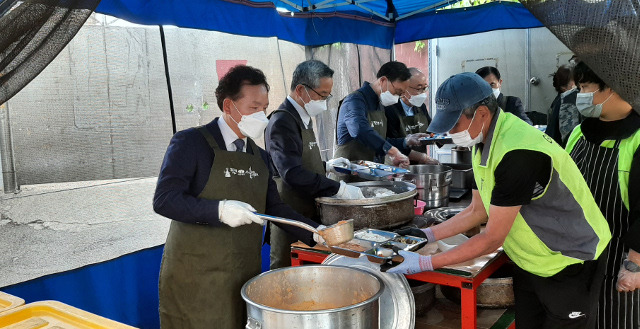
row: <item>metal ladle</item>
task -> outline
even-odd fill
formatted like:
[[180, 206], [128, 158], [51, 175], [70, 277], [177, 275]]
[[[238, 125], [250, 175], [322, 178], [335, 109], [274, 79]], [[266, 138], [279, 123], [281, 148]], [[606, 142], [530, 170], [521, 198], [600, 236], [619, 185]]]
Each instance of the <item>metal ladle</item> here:
[[319, 235], [323, 238], [328, 246], [335, 246], [352, 240], [354, 235], [353, 219], [342, 221], [327, 227], [323, 229], [319, 230], [305, 223], [299, 221], [268, 215], [256, 213], [259, 218], [269, 221], [298, 227], [310, 231]]

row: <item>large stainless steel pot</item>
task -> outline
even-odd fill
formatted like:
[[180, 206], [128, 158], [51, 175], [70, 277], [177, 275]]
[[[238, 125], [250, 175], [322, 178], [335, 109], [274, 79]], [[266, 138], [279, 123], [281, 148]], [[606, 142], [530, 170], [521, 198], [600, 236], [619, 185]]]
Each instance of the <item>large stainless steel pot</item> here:
[[385, 289], [384, 283], [376, 276], [360, 269], [331, 265], [310, 265], [310, 266], [282, 268], [264, 273], [248, 281], [241, 290], [241, 294], [247, 305], [247, 314], [248, 318], [246, 329], [257, 329], [288, 328], [292, 329], [345, 328], [379, 329], [379, 300]]
[[458, 189], [471, 189], [473, 182], [474, 178], [472, 166], [471, 164], [447, 163], [442, 164], [452, 168], [452, 177], [451, 188]]
[[410, 173], [403, 176], [402, 180], [415, 184], [418, 194], [418, 198], [426, 202], [426, 209], [448, 206], [449, 201], [449, 190], [452, 179], [452, 168], [442, 165], [411, 165], [409, 168]]
[[472, 162], [472, 156], [471, 149], [467, 147], [460, 147], [458, 146], [451, 149], [451, 154], [452, 162], [458, 164], [471, 164]]
[[[371, 228], [383, 229], [398, 226], [410, 222], [414, 217], [414, 208], [413, 201], [416, 194], [416, 185], [407, 182], [397, 181], [370, 181], [368, 182], [349, 183], [352, 185], [360, 187], [365, 195], [365, 199], [358, 199], [348, 200], [329, 197], [316, 198], [316, 201], [319, 206], [322, 224], [327, 225], [331, 225], [346, 219], [354, 219], [354, 229]], [[375, 197], [374, 191], [378, 188], [384, 188], [392, 191], [396, 194], [380, 197]]]

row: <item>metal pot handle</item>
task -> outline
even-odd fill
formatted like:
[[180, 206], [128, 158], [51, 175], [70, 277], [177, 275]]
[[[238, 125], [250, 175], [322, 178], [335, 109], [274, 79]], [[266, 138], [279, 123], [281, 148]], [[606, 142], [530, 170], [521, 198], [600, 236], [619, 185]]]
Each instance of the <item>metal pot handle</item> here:
[[245, 329], [261, 329], [261, 323], [258, 321], [250, 317], [248, 317], [247, 323], [245, 327]]

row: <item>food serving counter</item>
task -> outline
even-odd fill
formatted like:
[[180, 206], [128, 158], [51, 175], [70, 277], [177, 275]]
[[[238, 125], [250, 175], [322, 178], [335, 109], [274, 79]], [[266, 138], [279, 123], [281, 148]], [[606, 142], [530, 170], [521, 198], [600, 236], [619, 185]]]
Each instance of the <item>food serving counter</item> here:
[[[473, 261], [462, 264], [447, 267], [433, 271], [429, 271], [407, 276], [408, 279], [454, 287], [461, 289], [461, 315], [462, 329], [473, 329], [477, 328], [477, 290], [484, 280], [486, 279], [509, 260], [502, 250], [480, 257]], [[310, 247], [300, 242], [292, 244], [291, 258], [292, 256], [292, 266], [298, 266], [308, 264], [318, 264], [323, 262], [331, 253], [326, 247], [322, 246]], [[435, 243], [431, 243], [418, 251], [418, 253], [425, 254], [431, 254], [436, 253], [437, 247]], [[508, 329], [514, 329], [516, 324], [512, 323], [508, 326]]]

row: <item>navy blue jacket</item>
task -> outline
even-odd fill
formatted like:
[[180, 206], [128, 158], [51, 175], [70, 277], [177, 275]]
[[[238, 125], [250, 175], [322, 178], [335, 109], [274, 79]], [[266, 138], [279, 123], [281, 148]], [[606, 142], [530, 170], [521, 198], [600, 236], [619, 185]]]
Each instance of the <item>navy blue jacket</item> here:
[[334, 196], [338, 191], [341, 184], [328, 178], [324, 175], [320, 175], [303, 168], [302, 163], [302, 157], [303, 147], [300, 127], [296, 120], [301, 120], [300, 115], [287, 98], [278, 109], [288, 112], [290, 114], [279, 112], [271, 115], [265, 134], [265, 143], [266, 149], [270, 156], [274, 167], [274, 175], [279, 176], [290, 186], [300, 193], [309, 197], [319, 197]]
[[533, 126], [533, 124], [531, 120], [526, 113], [523, 105], [521, 99], [515, 96], [504, 96], [501, 92], [497, 98], [497, 102], [501, 109], [502, 109], [506, 112], [512, 113], [524, 121]]
[[[216, 226], [227, 225], [219, 221], [218, 212], [219, 200], [210, 200], [197, 198], [207, 183], [215, 154], [202, 134], [193, 127], [174, 134], [170, 142], [159, 175], [153, 202], [154, 211], [162, 216], [185, 223], [196, 223]], [[276, 185], [272, 178], [269, 155], [263, 149], [258, 148], [265, 163], [270, 170], [266, 204], [266, 214], [297, 220], [315, 227], [320, 225], [296, 212], [280, 200]], [[290, 225], [282, 225], [283, 229], [295, 236], [308, 245], [314, 245], [313, 233]], [[226, 147], [218, 125], [218, 117], [205, 126], [222, 148]]]
[[343, 145], [356, 138], [363, 144], [374, 150], [378, 156], [383, 156], [394, 146], [404, 153], [408, 150], [404, 144], [404, 138], [390, 138], [384, 139], [371, 127], [367, 116], [367, 112], [372, 111], [380, 111], [384, 112], [384, 108], [380, 105], [380, 99], [368, 82], [364, 82], [363, 86], [356, 92], [352, 93], [345, 98], [340, 106], [337, 123], [337, 141], [338, 145]]

